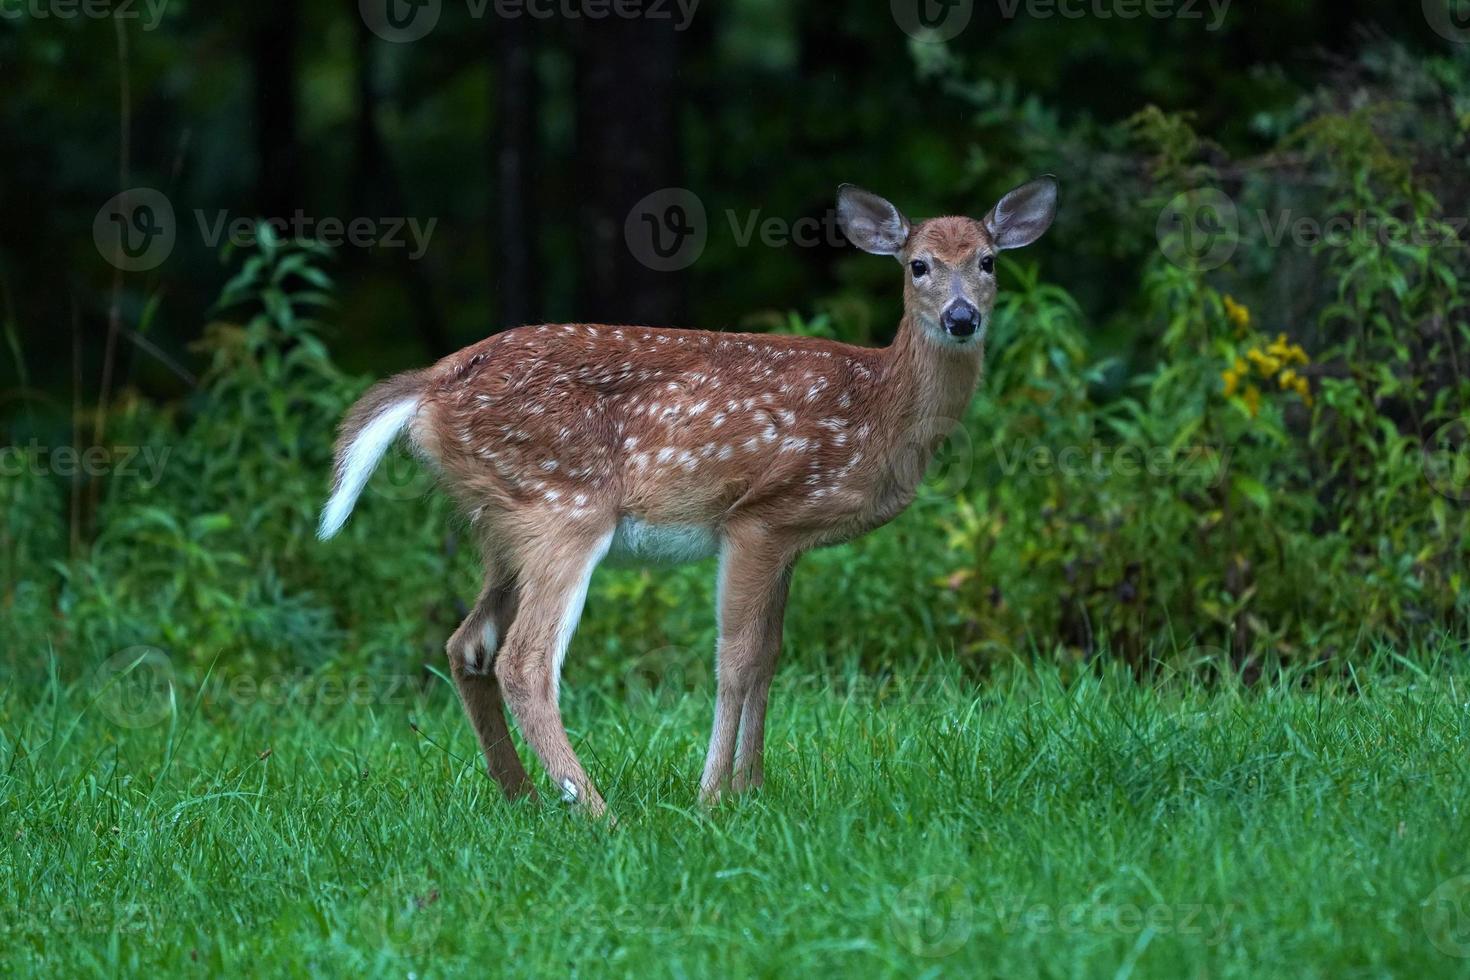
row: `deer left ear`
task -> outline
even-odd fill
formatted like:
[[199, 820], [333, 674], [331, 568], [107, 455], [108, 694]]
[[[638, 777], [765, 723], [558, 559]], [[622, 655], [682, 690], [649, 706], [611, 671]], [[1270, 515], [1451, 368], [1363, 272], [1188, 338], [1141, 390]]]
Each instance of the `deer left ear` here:
[[883, 255], [896, 255], [901, 251], [909, 236], [911, 226], [908, 220], [892, 203], [877, 195], [850, 184], [843, 184], [838, 190], [837, 215], [840, 226], [848, 239], [856, 246], [872, 254]]
[[1039, 239], [1050, 226], [1056, 214], [1058, 184], [1054, 177], [1047, 175], [1029, 182], [1007, 193], [992, 209], [983, 222], [997, 249], [1011, 249], [1026, 246]]

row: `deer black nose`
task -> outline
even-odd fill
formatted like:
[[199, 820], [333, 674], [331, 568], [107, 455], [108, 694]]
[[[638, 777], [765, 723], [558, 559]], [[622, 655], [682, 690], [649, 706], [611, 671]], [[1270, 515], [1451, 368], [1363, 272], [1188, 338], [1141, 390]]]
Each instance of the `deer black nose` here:
[[941, 314], [941, 324], [947, 333], [955, 337], [969, 337], [976, 333], [980, 324], [980, 312], [968, 302], [962, 301], [951, 305]]

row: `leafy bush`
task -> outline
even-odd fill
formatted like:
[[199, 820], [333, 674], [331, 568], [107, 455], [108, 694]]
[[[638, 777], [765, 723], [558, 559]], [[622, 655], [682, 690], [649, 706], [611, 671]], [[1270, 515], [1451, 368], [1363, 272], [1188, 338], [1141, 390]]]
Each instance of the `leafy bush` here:
[[[1219, 177], [1228, 164], [1180, 118], [1144, 111], [1132, 123], [1152, 168], [1146, 213], [1168, 215], [1170, 201], [1217, 200], [1237, 210], [1242, 226], [1264, 216], [1293, 221], [1289, 201], [1315, 210], [1320, 225], [1373, 232], [1337, 235], [1291, 256], [1279, 242], [1216, 228], [1230, 262], [1197, 261], [1198, 211], [1177, 228], [1162, 223], [1160, 245], [1143, 264], [1136, 346], [1157, 356], [1115, 387], [1099, 384], [1114, 366], [1086, 364], [1081, 317], [1065, 296], [1023, 278], [998, 314], [996, 356], [1005, 368], [993, 374], [976, 410], [975, 430], [995, 433], [983, 485], [962, 503], [953, 541], [966, 555], [958, 570], [973, 646], [982, 652], [1014, 648], [1018, 635], [1085, 656], [1106, 648], [1142, 665], [1168, 654], [1311, 661], [1443, 629], [1462, 636], [1467, 611], [1461, 571], [1470, 537], [1470, 516], [1464, 507], [1463, 421], [1470, 412], [1470, 382], [1458, 367], [1470, 337], [1461, 284], [1468, 270], [1465, 246], [1430, 187], [1451, 167], [1394, 131], [1393, 89], [1426, 84], [1422, 71], [1371, 72], [1347, 111], [1317, 102], [1265, 163], [1232, 168], [1248, 176], [1230, 183]], [[1280, 275], [1304, 276], [1291, 263], [1306, 261], [1324, 297], [1308, 316], [1266, 323], [1222, 289], [1270, 297]], [[1301, 174], [1273, 172], [1271, 157], [1290, 158], [1326, 189], [1320, 200], [1290, 198], [1281, 187]], [[1097, 466], [1059, 466], [1065, 452]]]
[[[1232, 162], [1184, 118], [1145, 109], [1125, 127], [1064, 126], [1035, 105], [991, 86], [962, 84], [957, 64], [926, 65], [982, 108], [982, 131], [1004, 119], [1031, 118], [1067, 153], [1100, 152], [1105, 162], [1071, 194], [1079, 254], [1105, 254], [1137, 276], [1111, 284], [1129, 296], [1103, 323], [1033, 265], [1006, 260], [985, 385], [915, 506], [886, 531], [807, 558], [798, 574], [787, 630], [790, 653], [815, 665], [855, 659], [875, 670], [914, 661], [916, 650], [956, 650], [972, 665], [1032, 652], [1080, 662], [1107, 653], [1141, 669], [1209, 663], [1252, 673], [1273, 661], [1342, 662], [1375, 645], [1444, 632], [1463, 638], [1467, 608], [1462, 568], [1470, 539], [1463, 450], [1470, 399], [1465, 242], [1446, 219], [1470, 206], [1453, 174], [1470, 116], [1440, 110], [1430, 138], [1407, 134], [1392, 107], [1408, 99], [1426, 113], [1466, 78], [1463, 61], [1406, 66], [1389, 48], [1364, 55], [1346, 99], [1333, 84], [1263, 129], [1282, 134], [1260, 160]], [[198, 347], [209, 366], [195, 396], [176, 408], [125, 397], [110, 425], [117, 439], [167, 453], [161, 477], [108, 476], [92, 542], [69, 541], [67, 495], [57, 481], [26, 473], [0, 485], [3, 602], [21, 669], [49, 647], [82, 665], [134, 644], [156, 644], [202, 672], [315, 667], [329, 661], [432, 664], [477, 585], [476, 561], [447, 502], [403, 454], [392, 455], [342, 537], [322, 546], [312, 532], [330, 467], [332, 427], [368, 380], [348, 378], [331, 362], [312, 312], [330, 305], [333, 289], [320, 246], [276, 241], [265, 228], [258, 250], [243, 256]], [[706, 683], [713, 637], [711, 566], [668, 572], [604, 572], [597, 577], [573, 670], [629, 685], [682, 668], [690, 687]], [[1358, 234], [1293, 248], [1260, 233], [1300, 215], [1424, 229], [1426, 241]], [[1249, 233], [1221, 238], [1228, 261], [1201, 261], [1197, 212], [1175, 226], [1155, 218], [1201, 199], [1227, 202]], [[825, 301], [829, 315], [773, 321], [776, 329], [857, 339], [873, 332], [849, 296]], [[1018, 160], [1045, 150], [1034, 134], [1009, 126]]]

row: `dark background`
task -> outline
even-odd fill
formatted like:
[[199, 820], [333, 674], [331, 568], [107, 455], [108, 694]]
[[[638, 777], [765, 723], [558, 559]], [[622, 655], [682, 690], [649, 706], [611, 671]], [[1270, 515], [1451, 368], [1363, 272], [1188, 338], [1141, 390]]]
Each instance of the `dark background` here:
[[[1104, 328], [1126, 302], [1119, 270], [1154, 247], [1152, 214], [1136, 214], [1137, 167], [1107, 149], [1107, 129], [1148, 105], [1191, 112], [1195, 126], [1231, 156], [1247, 158], [1273, 144], [1303, 93], [1376, 37], [1391, 36], [1410, 51], [1445, 49], [1416, 3], [1332, 2], [1231, 3], [1221, 20], [1202, 2], [1162, 19], [1062, 15], [1047, 3], [975, 2], [969, 26], [945, 46], [911, 40], [887, 3], [705, 0], [682, 31], [676, 5], [646, 6], [667, 17], [497, 16], [493, 3], [477, 18], [464, 0], [445, 0], [436, 28], [414, 43], [389, 43], [372, 32], [357, 0], [270, 0], [225, 6], [171, 0], [155, 27], [141, 4], [135, 20], [7, 14], [0, 22], [0, 215], [0, 295], [29, 383], [62, 399], [97, 397], [113, 306], [120, 334], [113, 383], [165, 398], [182, 394], [199, 369], [189, 350], [228, 271], [198, 230], [196, 210], [207, 215], [435, 219], [427, 254], [414, 261], [406, 248], [339, 248], [334, 270], [342, 285], [330, 343], [347, 368], [377, 374], [426, 362], [507, 325], [545, 320], [629, 321], [720, 328], [769, 326], [787, 311], [831, 312], [854, 340], [882, 340], [897, 316], [897, 282], [888, 266], [831, 244], [739, 247], [730, 220], [827, 218], [836, 184], [852, 180], [891, 197], [916, 218], [943, 212], [981, 214], [1003, 190], [1038, 171], [1058, 174], [1066, 197], [1056, 229], [1028, 258], [1036, 258]], [[137, 185], [162, 189], [177, 210], [178, 246], [156, 271], [119, 277], [100, 255], [90, 232], [99, 208], [119, 190]], [[690, 267], [669, 273], [646, 269], [624, 243], [623, 224], [635, 201], [671, 185], [692, 189], [708, 211], [708, 247]], [[4, 356], [0, 380], [10, 385], [17, 360]]]

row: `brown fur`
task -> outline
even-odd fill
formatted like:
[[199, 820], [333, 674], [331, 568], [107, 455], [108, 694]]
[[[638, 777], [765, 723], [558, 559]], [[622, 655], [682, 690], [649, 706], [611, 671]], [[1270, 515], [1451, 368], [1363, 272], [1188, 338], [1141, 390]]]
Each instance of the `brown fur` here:
[[[440, 362], [418, 383], [423, 401], [413, 428], [415, 442], [434, 460], [484, 540], [487, 561], [519, 582], [523, 602], [498, 651], [467, 652], [483, 628], [481, 606], [450, 643], [454, 672], [492, 770], [512, 794], [524, 793], [524, 773], [495, 748], [507, 738], [486, 678], [468, 679], [489, 660], [518, 723], [559, 786], [570, 781], [577, 799], [598, 811], [602, 804], [565, 737], [556, 703], [554, 652], [566, 596], [599, 539], [623, 516], [651, 523], [718, 527], [726, 540], [717, 721], [702, 786], [707, 797], [759, 783], [766, 697], [774, 669], [791, 566], [803, 550], [848, 539], [889, 521], [909, 502], [933, 450], [960, 418], [981, 374], [981, 347], [946, 349], [906, 320], [893, 347], [875, 351], [813, 339], [585, 325], [529, 327], [494, 336]], [[377, 400], [384, 405], [408, 386], [400, 381]]]

